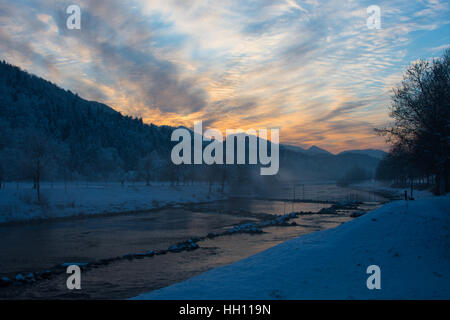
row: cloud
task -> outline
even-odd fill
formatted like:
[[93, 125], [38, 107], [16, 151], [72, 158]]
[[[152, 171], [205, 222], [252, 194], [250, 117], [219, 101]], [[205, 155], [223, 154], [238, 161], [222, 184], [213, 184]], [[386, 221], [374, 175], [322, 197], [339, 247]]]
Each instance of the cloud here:
[[[67, 15], [65, 13], [66, 1], [62, 1], [59, 6], [47, 6], [45, 10], [28, 7], [21, 8], [20, 12], [26, 15], [22, 20], [29, 35], [25, 41], [14, 40], [3, 32], [0, 35], [4, 46], [10, 49], [19, 50], [21, 54], [47, 69], [56, 68], [50, 61], [52, 56], [71, 57], [65, 61], [69, 63], [75, 59], [77, 50], [86, 53], [88, 60], [80, 66], [87, 77], [116, 88], [115, 92], [132, 96], [150, 109], [158, 109], [164, 112], [173, 112], [186, 113], [195, 112], [205, 107], [207, 95], [200, 87], [196, 87], [195, 78], [181, 77], [176, 64], [159, 56], [156, 50], [149, 45], [156, 37], [144, 17], [133, 11], [121, 1], [90, 1], [80, 1], [82, 12], [82, 30], [69, 30], [65, 27]], [[51, 35], [46, 33], [46, 40], [50, 41], [54, 47], [54, 52], [46, 57], [37, 53], [32, 46], [40, 46], [29, 39], [41, 37], [44, 30], [48, 29], [48, 24], [42, 22], [43, 12], [49, 14], [51, 18], [45, 18], [55, 22], [59, 32]], [[76, 89], [89, 96], [87, 98], [109, 100], [93, 88], [87, 88], [77, 79], [79, 75], [78, 70], [72, 70], [71, 74], [66, 75], [64, 81], [69, 84], [80, 84]], [[19, 16], [18, 9], [11, 6], [15, 13], [10, 20]], [[17, 38], [25, 32], [18, 32]]]
[[354, 101], [344, 102], [334, 109], [330, 110], [329, 112], [324, 115], [317, 118], [316, 121], [325, 121], [333, 119], [337, 117], [344, 116], [347, 114], [351, 113], [356, 109], [366, 106], [368, 101], [362, 100], [357, 100], [359, 101]]
[[363, 147], [383, 147], [383, 140], [373, 135], [372, 128], [386, 122], [390, 88], [401, 79], [402, 70], [411, 61], [435, 54], [437, 48], [448, 46], [448, 38], [443, 37], [448, 19], [449, 7], [445, 1], [380, 1], [382, 30], [369, 30], [366, 25], [366, 7], [371, 4], [366, 1], [312, 0], [211, 1], [143, 0], [121, 1], [78, 0], [82, 13], [82, 30], [68, 30], [65, 26], [67, 15], [64, 10], [73, 1], [65, 0], [17, 1], [7, 0], [0, 5], [0, 56], [91, 100], [99, 100], [122, 112], [159, 124], [191, 126], [193, 120], [202, 120], [205, 127], [246, 129], [277, 126], [281, 128], [281, 141], [299, 145], [317, 144], [335, 151], [352, 146], [355, 140]]

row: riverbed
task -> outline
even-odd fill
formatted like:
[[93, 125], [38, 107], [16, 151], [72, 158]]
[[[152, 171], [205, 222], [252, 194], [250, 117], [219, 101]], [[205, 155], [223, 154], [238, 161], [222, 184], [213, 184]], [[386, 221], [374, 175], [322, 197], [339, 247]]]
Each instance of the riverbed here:
[[199, 249], [190, 251], [172, 252], [143, 259], [121, 260], [105, 265], [97, 266], [82, 271], [81, 280], [82, 290], [68, 290], [66, 286], [67, 275], [63, 272], [53, 274], [48, 278], [21, 284], [16, 283], [5, 288], [0, 288], [0, 299], [123, 299], [179, 282], [213, 268], [232, 263], [291, 239], [309, 233], [335, 227], [352, 219], [352, 211], [370, 210], [380, 205], [380, 201], [366, 201], [360, 204], [357, 210], [342, 211], [332, 214], [317, 213], [322, 209], [330, 207], [332, 203], [320, 202], [299, 202], [283, 200], [232, 199], [201, 204], [178, 206], [134, 214], [91, 217], [20, 225], [0, 226], [0, 275], [12, 278], [18, 273], [39, 272], [64, 263], [81, 263], [152, 250], [164, 250], [176, 243], [213, 233], [221, 234], [234, 226], [246, 223], [257, 223], [263, 221], [272, 215], [281, 215], [295, 211], [308, 212], [288, 221], [296, 225], [282, 226], [271, 226], [263, 229], [264, 233], [252, 234], [243, 233], [204, 239], [198, 242]]

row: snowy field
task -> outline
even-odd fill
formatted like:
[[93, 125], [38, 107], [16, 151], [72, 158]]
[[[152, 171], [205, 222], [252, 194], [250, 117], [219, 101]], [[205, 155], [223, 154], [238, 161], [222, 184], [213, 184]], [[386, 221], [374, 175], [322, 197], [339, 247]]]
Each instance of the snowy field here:
[[[138, 296], [133, 299], [450, 299], [450, 196], [444, 197], [425, 197], [421, 200], [392, 202], [361, 217], [335, 228], [306, 235], [286, 242], [260, 253], [230, 265], [212, 270], [183, 282]], [[366, 272], [369, 265], [378, 265], [381, 270], [381, 289], [368, 290], [366, 283], [369, 276]]]
[[41, 185], [41, 203], [37, 203], [36, 192], [30, 183], [7, 183], [0, 191], [0, 223], [15, 221], [27, 221], [35, 219], [43, 219], [82, 215], [125, 212], [146, 210], [172, 204], [190, 202], [199, 202], [215, 200], [224, 197], [218, 190], [219, 186], [213, 186], [210, 194], [208, 184], [198, 184], [187, 186], [172, 186], [168, 183], [154, 183], [150, 186], [140, 183], [132, 184], [128, 183], [123, 186], [119, 183], [85, 183], [81, 182], [68, 184], [60, 183], [45, 183]]
[[[355, 189], [368, 191], [371, 192], [381, 192], [386, 194], [390, 194], [398, 198], [403, 199], [404, 197], [404, 191], [408, 191], [408, 196], [410, 196], [410, 187], [402, 188], [397, 188], [391, 187], [391, 182], [388, 183], [379, 181], [372, 180], [370, 181], [366, 181], [359, 183], [351, 184], [350, 187]], [[413, 189], [413, 195], [414, 199], [420, 199], [427, 198], [433, 195], [430, 190], [423, 190]]]

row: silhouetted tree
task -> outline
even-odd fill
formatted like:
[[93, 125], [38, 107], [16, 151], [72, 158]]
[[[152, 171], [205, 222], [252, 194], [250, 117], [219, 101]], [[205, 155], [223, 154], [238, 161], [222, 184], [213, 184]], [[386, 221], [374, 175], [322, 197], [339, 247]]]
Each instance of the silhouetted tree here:
[[160, 160], [159, 156], [155, 150], [152, 151], [152, 152], [141, 159], [139, 167], [140, 167], [140, 172], [146, 182], [146, 185], [149, 186], [153, 175], [154, 175], [154, 171], [158, 168]]
[[33, 180], [33, 186], [36, 191], [38, 203], [41, 201], [40, 192], [40, 184], [45, 168], [46, 170], [54, 158], [54, 148], [53, 141], [47, 136], [42, 134], [30, 132], [26, 137], [26, 142], [25, 140], [24, 145], [25, 153], [24, 151], [25, 158], [24, 160], [26, 168], [25, 169], [31, 176]]
[[394, 90], [390, 115], [394, 120], [393, 124], [383, 129], [377, 129], [378, 132], [386, 137], [388, 142], [408, 155], [408, 164], [418, 175], [431, 170], [435, 176], [435, 192], [439, 194], [450, 192], [450, 183], [449, 179], [450, 171], [450, 50], [446, 50], [443, 56], [430, 62], [422, 60], [417, 61], [407, 68], [402, 81]]
[[359, 182], [370, 179], [372, 178], [371, 173], [367, 171], [360, 167], [356, 166], [354, 166], [347, 171], [342, 178], [337, 181], [338, 186], [347, 186], [350, 184]]

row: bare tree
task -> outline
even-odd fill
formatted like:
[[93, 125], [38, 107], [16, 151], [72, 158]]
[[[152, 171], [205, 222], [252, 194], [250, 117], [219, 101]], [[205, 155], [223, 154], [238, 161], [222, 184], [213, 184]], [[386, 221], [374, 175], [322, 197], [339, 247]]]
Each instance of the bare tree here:
[[154, 150], [149, 154], [140, 160], [140, 171], [146, 182], [146, 185], [149, 186], [153, 175], [154, 175], [154, 171], [160, 166], [160, 159], [158, 153]]
[[431, 62], [422, 60], [414, 63], [406, 70], [403, 80], [394, 90], [390, 115], [394, 120], [393, 124], [384, 129], [377, 129], [378, 132], [386, 137], [388, 142], [398, 149], [404, 150], [409, 156], [409, 161], [416, 171], [430, 171], [434, 173], [436, 186], [434, 191], [438, 194], [450, 192], [450, 183], [449, 179], [450, 171], [450, 50], [447, 50], [440, 59], [435, 59]]
[[40, 184], [44, 171], [51, 162], [54, 155], [52, 143], [48, 136], [34, 132], [36, 133], [26, 135], [26, 141], [24, 141], [25, 157], [26, 157], [25, 162], [26, 168], [23, 168], [28, 171], [33, 179], [34, 187], [36, 189], [38, 202], [42, 201], [41, 200], [40, 189]]

